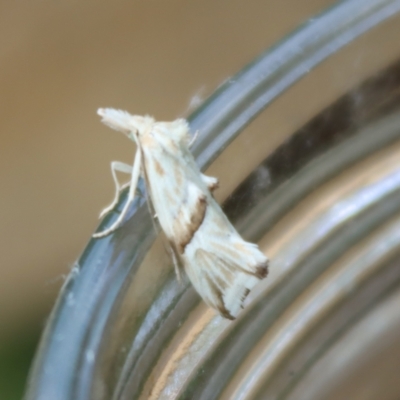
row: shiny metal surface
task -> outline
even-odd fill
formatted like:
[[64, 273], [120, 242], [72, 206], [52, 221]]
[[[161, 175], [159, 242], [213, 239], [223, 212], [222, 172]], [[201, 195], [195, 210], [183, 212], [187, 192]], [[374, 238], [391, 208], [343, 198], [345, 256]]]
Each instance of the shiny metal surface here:
[[[398, 39], [400, 32], [400, 1], [346, 1], [311, 21], [228, 82], [191, 119], [191, 128], [201, 132], [195, 152], [200, 166], [219, 177], [223, 186], [218, 198], [224, 201], [227, 214], [247, 239], [256, 240], [271, 259], [271, 274], [250, 294], [246, 308], [234, 323], [217, 316], [203, 304], [188, 282], [178, 283], [161, 240], [156, 236], [143, 199], [139, 198], [130, 218], [122, 228], [109, 238], [91, 241], [65, 285], [47, 326], [31, 377], [27, 399], [288, 399], [367, 398], [394, 399], [400, 395], [400, 383], [388, 372], [399, 365], [400, 339], [398, 334], [400, 287], [400, 72]], [[356, 384], [367, 377], [368, 385]]]

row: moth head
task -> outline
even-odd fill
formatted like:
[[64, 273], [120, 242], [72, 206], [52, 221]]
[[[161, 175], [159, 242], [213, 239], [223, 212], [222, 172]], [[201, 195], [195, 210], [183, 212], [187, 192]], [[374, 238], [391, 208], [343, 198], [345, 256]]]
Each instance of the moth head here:
[[149, 131], [152, 127], [154, 123], [154, 118], [147, 116], [142, 116], [132, 115], [125, 111], [109, 108], [100, 108], [97, 112], [102, 118], [102, 122], [113, 129], [121, 132], [128, 136], [131, 140], [135, 140], [135, 135], [140, 135], [144, 134]]

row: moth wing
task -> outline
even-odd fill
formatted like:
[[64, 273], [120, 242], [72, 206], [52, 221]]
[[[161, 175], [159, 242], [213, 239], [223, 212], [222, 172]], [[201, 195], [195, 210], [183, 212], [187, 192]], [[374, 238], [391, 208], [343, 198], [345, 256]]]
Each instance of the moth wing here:
[[237, 247], [230, 245], [229, 247], [218, 242], [213, 250], [213, 244], [217, 242], [210, 238], [209, 246], [211, 250], [205, 250], [204, 247], [196, 250], [192, 259], [185, 257], [185, 269], [193, 285], [206, 303], [210, 306], [219, 311], [220, 314], [229, 319], [235, 319], [240, 310], [243, 306], [243, 302], [253, 287], [268, 274], [268, 260], [260, 251], [256, 245], [246, 242], [241, 239]]
[[204, 182], [200, 180], [200, 174], [186, 161], [184, 165], [182, 159], [171, 155], [156, 154], [155, 152], [146, 154], [146, 173], [150, 190], [152, 202], [161, 226], [167, 237], [174, 245], [179, 254], [183, 254], [185, 248], [203, 221], [207, 207], [207, 188]]

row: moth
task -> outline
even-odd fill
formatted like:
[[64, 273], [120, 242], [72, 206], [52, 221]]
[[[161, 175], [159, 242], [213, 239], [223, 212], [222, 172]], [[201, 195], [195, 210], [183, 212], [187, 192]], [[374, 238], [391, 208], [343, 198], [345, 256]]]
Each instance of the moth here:
[[218, 187], [218, 180], [201, 173], [189, 149], [192, 143], [188, 123], [183, 119], [178, 119], [172, 122], [156, 122], [152, 117], [132, 115], [125, 111], [108, 108], [97, 110], [104, 124], [123, 133], [137, 145], [133, 166], [114, 161], [111, 165], [112, 174], [116, 187], [116, 193], [113, 202], [101, 212], [100, 217], [113, 210], [118, 201], [121, 186], [116, 175], [117, 170], [131, 175], [127, 200], [117, 220], [107, 229], [94, 235], [97, 238], [106, 236], [116, 230], [122, 223], [134, 199], [139, 177], [144, 178], [151, 206], [166, 237], [173, 259], [176, 271], [179, 279], [179, 270], [182, 266], [196, 290], [207, 304], [216, 310], [224, 317], [232, 320], [236, 318], [248, 293], [268, 272], [268, 259], [255, 244], [244, 241], [232, 225], [212, 195], [213, 191]]

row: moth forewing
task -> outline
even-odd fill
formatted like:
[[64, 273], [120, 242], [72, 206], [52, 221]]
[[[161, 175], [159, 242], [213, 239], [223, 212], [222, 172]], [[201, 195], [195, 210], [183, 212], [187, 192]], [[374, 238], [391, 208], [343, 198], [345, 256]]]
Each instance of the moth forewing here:
[[[156, 122], [150, 117], [133, 116], [124, 111], [109, 109], [100, 109], [99, 113], [107, 125], [126, 134], [129, 138], [137, 142], [138, 147], [132, 172], [131, 185], [127, 202], [122, 213], [126, 212], [133, 200], [139, 174], [145, 179], [151, 202], [157, 216], [159, 223], [171, 246], [175, 265], [182, 265], [196, 290], [207, 304], [215, 309], [224, 317], [234, 319], [238, 314], [245, 298], [257, 282], [266, 276], [268, 271], [268, 258], [259, 250], [257, 245], [244, 241], [229, 221], [210, 192], [218, 187], [218, 179], [201, 174], [189, 149], [190, 139], [188, 123], [182, 119], [171, 122]], [[120, 226], [123, 221], [122, 215], [108, 230], [95, 234], [100, 237], [110, 233]]]

